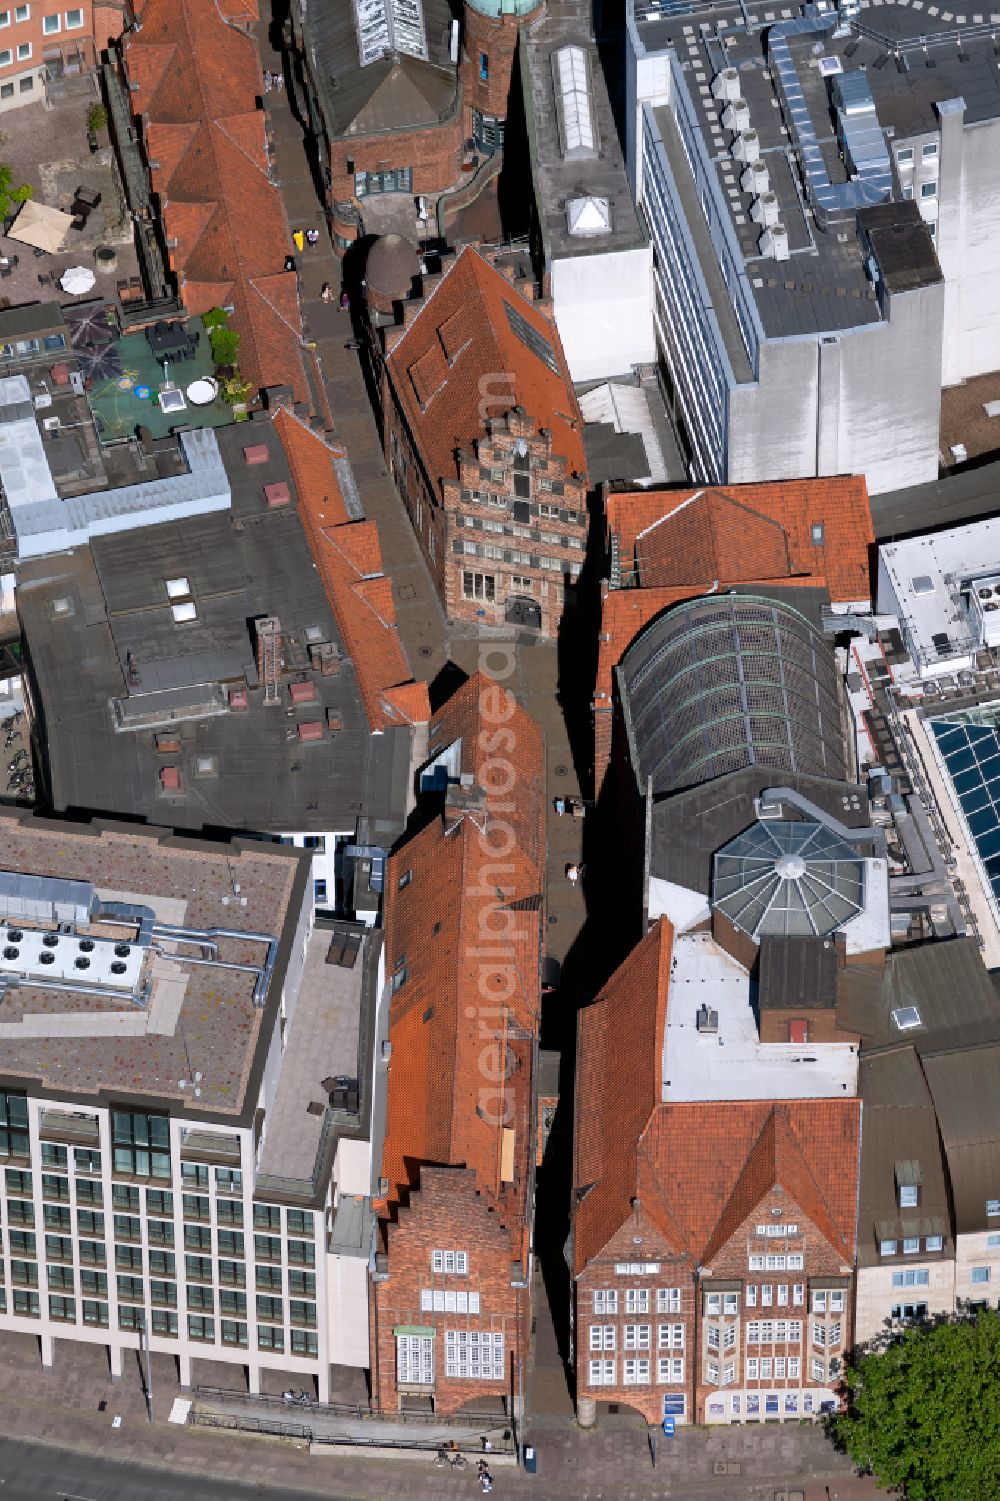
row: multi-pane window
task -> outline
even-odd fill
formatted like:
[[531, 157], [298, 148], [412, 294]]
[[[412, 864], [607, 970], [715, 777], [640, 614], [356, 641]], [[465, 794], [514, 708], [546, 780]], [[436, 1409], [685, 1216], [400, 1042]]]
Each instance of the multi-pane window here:
[[71, 1266], [59, 1265], [49, 1265], [47, 1269], [47, 1284], [50, 1290], [67, 1291], [71, 1292], [75, 1290], [74, 1272]]
[[258, 1294], [256, 1300], [257, 1317], [261, 1320], [283, 1323], [283, 1301], [281, 1297]]
[[205, 1196], [188, 1193], [184, 1193], [182, 1197], [183, 1201], [183, 1216], [185, 1220], [190, 1220], [206, 1222], [210, 1221], [210, 1200]]
[[625, 1324], [624, 1329], [624, 1349], [629, 1350], [638, 1350], [649, 1349], [651, 1344], [651, 1326], [647, 1324]]
[[142, 1302], [145, 1297], [142, 1278], [129, 1275], [117, 1275], [117, 1290], [119, 1300], [134, 1301]]
[[215, 1326], [213, 1318], [198, 1314], [188, 1313], [187, 1318], [188, 1335], [190, 1339], [207, 1342], [214, 1342], [215, 1336]]
[[148, 1215], [166, 1218], [172, 1217], [174, 1212], [174, 1200], [172, 1191], [148, 1188], [146, 1192], [146, 1206]]
[[504, 1336], [501, 1332], [468, 1330], [445, 1330], [445, 1350], [446, 1374], [450, 1377], [498, 1381], [504, 1379]]
[[9, 1249], [11, 1254], [17, 1256], [29, 1256], [34, 1257], [36, 1253], [36, 1237], [33, 1232], [10, 1229], [9, 1234]]
[[257, 1266], [255, 1270], [255, 1279], [257, 1288], [265, 1290], [274, 1289], [280, 1291], [282, 1287], [282, 1275], [281, 1268], [276, 1266]]
[[681, 1312], [681, 1288], [659, 1288], [656, 1292], [656, 1312]]
[[221, 1289], [219, 1296], [219, 1306], [221, 1314], [234, 1316], [245, 1319], [247, 1315], [247, 1298], [245, 1293], [227, 1289]]
[[139, 1217], [134, 1216], [115, 1214], [113, 1219], [115, 1239], [137, 1241], [141, 1239], [141, 1229]]
[[618, 1310], [618, 1289], [594, 1289], [593, 1294], [593, 1313], [598, 1314], [602, 1313], [615, 1314]]
[[684, 1381], [684, 1357], [659, 1357], [657, 1361], [657, 1382], [662, 1383], [675, 1383]]
[[34, 1205], [29, 1201], [8, 1199], [7, 1208], [8, 1222], [13, 1225], [33, 1226], [35, 1222], [34, 1211]]
[[318, 1337], [315, 1333], [300, 1329], [293, 1329], [290, 1333], [290, 1348], [292, 1354], [313, 1357], [318, 1356]]
[[295, 1240], [289, 1239], [287, 1243], [287, 1256], [289, 1264], [293, 1264], [310, 1267], [315, 1265], [315, 1243], [310, 1241]]
[[243, 1176], [241, 1170], [225, 1168], [215, 1168], [216, 1190], [219, 1195], [242, 1195], [243, 1189]]
[[61, 1233], [72, 1233], [72, 1223], [71, 1210], [66, 1206], [60, 1205], [44, 1204], [43, 1210], [44, 1227]]
[[212, 1246], [212, 1235], [210, 1227], [205, 1225], [197, 1225], [185, 1224], [184, 1229], [184, 1244], [186, 1249], [196, 1251], [211, 1252]]
[[113, 1208], [117, 1211], [123, 1211], [137, 1215], [140, 1211], [140, 1190], [136, 1187], [123, 1184], [114, 1184], [113, 1189]]
[[[288, 1279], [289, 1291], [292, 1296], [300, 1296], [316, 1299], [316, 1274], [292, 1268], [288, 1273]], [[469, 1304], [469, 1311], [479, 1312], [479, 1294], [470, 1294], [470, 1299], [475, 1298], [475, 1309]], [[458, 1293], [457, 1297], [461, 1298], [464, 1294]]]
[[108, 1281], [106, 1272], [99, 1272], [84, 1268], [80, 1272], [80, 1284], [82, 1293], [106, 1299], [108, 1294]]
[[247, 1343], [247, 1327], [246, 1323], [223, 1318], [220, 1324], [222, 1343], [226, 1345], [245, 1347]]
[[630, 1288], [625, 1290], [625, 1313], [646, 1313], [649, 1309], [649, 1290], [644, 1288]]
[[106, 1249], [102, 1242], [81, 1239], [78, 1243], [79, 1259], [81, 1263], [102, 1267], [106, 1265]]
[[496, 596], [496, 581], [494, 575], [487, 575], [475, 572], [467, 571], [462, 574], [463, 584], [463, 595], [465, 599], [495, 602]]
[[88, 1204], [98, 1206], [103, 1204], [103, 1186], [101, 1182], [86, 1178], [76, 1178], [76, 1199], [78, 1204]]
[[189, 1309], [214, 1312], [214, 1292], [211, 1286], [199, 1284], [186, 1286], [186, 1304]]
[[627, 1358], [622, 1361], [623, 1385], [627, 1386], [648, 1384], [650, 1380], [650, 1359], [642, 1358], [633, 1359]]
[[402, 1385], [432, 1385], [434, 1379], [433, 1337], [428, 1335], [401, 1335], [396, 1335], [396, 1366], [397, 1384]]
[[281, 1212], [279, 1207], [260, 1204], [254, 1204], [254, 1228], [280, 1233], [281, 1227]]
[[243, 1226], [243, 1205], [239, 1200], [218, 1199], [216, 1205], [216, 1217], [218, 1225]]
[[131, 1111], [111, 1110], [113, 1152], [114, 1173], [133, 1177], [169, 1179], [171, 1174], [169, 1143], [169, 1117]]
[[210, 1258], [196, 1255], [185, 1255], [185, 1273], [188, 1280], [211, 1282], [212, 1278], [212, 1262]]
[[141, 1246], [115, 1245], [115, 1265], [119, 1269], [141, 1273], [143, 1265], [142, 1250]]
[[[9, 1196], [31, 1197], [33, 1191], [33, 1185], [32, 1172], [23, 1170], [7, 1168], [5, 1173], [6, 1191]], [[4, 1097], [0, 1096], [0, 1101]]]
[[220, 1283], [241, 1287], [246, 1287], [246, 1268], [243, 1263], [229, 1260], [219, 1260], [218, 1265], [218, 1279]]
[[218, 1254], [222, 1256], [243, 1257], [245, 1253], [245, 1244], [243, 1232], [237, 1231], [229, 1231], [220, 1228], [217, 1233], [218, 1247]]
[[39, 1293], [15, 1289], [13, 1293], [13, 1311], [15, 1315], [33, 1317], [40, 1317], [40, 1302]]
[[256, 1234], [254, 1238], [255, 1257], [259, 1260], [281, 1262], [281, 1242], [280, 1237]]
[[746, 1338], [748, 1343], [797, 1343], [801, 1341], [802, 1325], [800, 1320], [766, 1320], [764, 1321], [750, 1321], [746, 1326]]
[[315, 1225], [314, 1216], [311, 1211], [305, 1211], [289, 1209], [286, 1212], [287, 1231], [289, 1235], [313, 1235]]
[[42, 1166], [48, 1168], [55, 1168], [65, 1171], [68, 1167], [68, 1151], [66, 1147], [55, 1143], [43, 1142], [41, 1146]]
[[11, 1270], [11, 1281], [16, 1284], [24, 1286], [34, 1287], [38, 1286], [38, 1268], [37, 1263], [19, 1260], [12, 1260], [10, 1264]]
[[100, 1174], [102, 1170], [102, 1158], [100, 1150], [96, 1150], [76, 1147], [74, 1151], [74, 1165], [77, 1173], [88, 1174]]
[[258, 1349], [280, 1352], [284, 1352], [284, 1332], [282, 1328], [265, 1325], [258, 1327]]
[[176, 1276], [176, 1258], [172, 1252], [154, 1249], [149, 1250], [149, 1270], [151, 1275], [172, 1278]]
[[209, 1167], [200, 1164], [185, 1162], [181, 1166], [181, 1174], [182, 1182], [185, 1188], [207, 1189], [209, 1185]]
[[146, 1222], [146, 1231], [147, 1239], [150, 1245], [174, 1246], [174, 1227], [172, 1221], [151, 1220]]
[[54, 1260], [73, 1261], [73, 1244], [71, 1238], [57, 1235], [45, 1235], [45, 1255], [48, 1260]]
[[26, 1096], [0, 1091], [0, 1157], [20, 1157], [27, 1158], [29, 1154], [28, 1113]]
[[176, 1337], [178, 1333], [178, 1320], [177, 1313], [160, 1309], [153, 1309], [151, 1317], [152, 1334], [168, 1337]]
[[615, 1386], [615, 1375], [616, 1363], [614, 1359], [603, 1359], [589, 1361], [588, 1384], [592, 1386]]
[[[480, 1313], [480, 1293], [454, 1289], [425, 1289], [421, 1289], [421, 1311], [467, 1312]], [[294, 1272], [290, 1270], [290, 1286], [292, 1275], [314, 1275]]]
[[107, 1303], [84, 1298], [82, 1302], [82, 1310], [83, 1322], [88, 1325], [106, 1328], [109, 1321], [109, 1313]]
[[289, 1319], [291, 1323], [306, 1327], [316, 1327], [316, 1307], [315, 1303], [297, 1299], [289, 1298]]
[[616, 1341], [616, 1330], [614, 1325], [591, 1324], [589, 1331], [589, 1347], [591, 1351], [608, 1350], [614, 1350]]
[[152, 1304], [173, 1308], [177, 1307], [177, 1287], [175, 1283], [151, 1278], [150, 1285], [150, 1296]]

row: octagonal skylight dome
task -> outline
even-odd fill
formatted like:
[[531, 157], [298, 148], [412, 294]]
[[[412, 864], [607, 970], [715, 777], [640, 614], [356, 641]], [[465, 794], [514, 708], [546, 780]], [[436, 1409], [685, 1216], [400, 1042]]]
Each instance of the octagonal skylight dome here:
[[714, 858], [713, 904], [741, 931], [756, 939], [765, 936], [825, 936], [843, 927], [864, 910], [864, 861], [844, 840], [818, 822], [760, 821], [726, 845]]

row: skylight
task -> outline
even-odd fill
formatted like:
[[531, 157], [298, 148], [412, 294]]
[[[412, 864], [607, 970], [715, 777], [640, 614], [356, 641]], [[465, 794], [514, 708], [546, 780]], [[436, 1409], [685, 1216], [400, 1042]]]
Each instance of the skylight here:
[[537, 331], [519, 311], [504, 299], [504, 306], [509, 326], [516, 337], [540, 359], [554, 373], [558, 375], [560, 371], [554, 348], [550, 341]]
[[556, 50], [552, 56], [553, 77], [563, 155], [567, 157], [593, 155], [596, 151], [596, 136], [591, 99], [589, 58], [585, 49], [579, 46], [568, 45]]
[[421, 0], [355, 0], [356, 24], [361, 65], [365, 66], [391, 51], [396, 51], [427, 60], [428, 54]]
[[905, 1006], [892, 1011], [891, 1015], [894, 1024], [899, 1031], [914, 1029], [921, 1025], [921, 1018], [918, 1009], [914, 1006]]

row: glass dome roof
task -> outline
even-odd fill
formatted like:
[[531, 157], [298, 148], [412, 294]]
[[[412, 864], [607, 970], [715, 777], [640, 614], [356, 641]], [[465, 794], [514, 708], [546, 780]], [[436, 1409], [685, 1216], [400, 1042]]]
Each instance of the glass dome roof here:
[[717, 852], [714, 860], [713, 905], [737, 927], [755, 939], [764, 936], [824, 936], [846, 925], [864, 909], [864, 862], [850, 845], [824, 826], [814, 822], [760, 821]]

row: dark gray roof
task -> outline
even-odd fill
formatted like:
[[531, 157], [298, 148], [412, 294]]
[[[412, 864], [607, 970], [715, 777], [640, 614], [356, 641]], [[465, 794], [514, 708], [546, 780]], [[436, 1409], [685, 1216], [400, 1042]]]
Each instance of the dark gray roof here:
[[[69, 334], [61, 306], [52, 302], [39, 302], [20, 305], [0, 311], [0, 344], [42, 332], [61, 331]], [[57, 362], [54, 355], [53, 363]]]
[[923, 1065], [935, 1109], [949, 1169], [957, 1233], [967, 1233], [1000, 1228], [1000, 1218], [986, 1215], [987, 1200], [1000, 1200], [1000, 1040], [989, 1046], [923, 1057]]
[[[647, 240], [633, 202], [600, 57], [592, 37], [589, 8], [580, 6], [579, 0], [549, 0], [538, 19], [521, 33], [520, 76], [539, 225], [547, 254], [553, 257], [582, 256], [645, 245]], [[562, 154], [552, 68], [552, 52], [569, 45], [581, 47], [590, 58], [590, 94], [599, 147], [591, 158], [567, 159]], [[568, 232], [566, 205], [571, 200], [588, 195], [609, 201], [611, 225], [609, 234], [583, 237]]]
[[760, 1010], [783, 1010], [792, 1007], [805, 1011], [832, 1009], [837, 1001], [838, 952], [834, 940], [815, 937], [778, 937], [763, 935], [760, 940], [757, 988], [757, 1002]]
[[361, 67], [353, 0], [338, 0], [334, 3], [309, 6], [305, 23], [305, 39], [314, 85], [320, 97], [329, 135], [335, 139], [364, 113], [365, 119], [360, 134], [376, 130], [400, 129], [408, 125], [437, 125], [439, 116], [454, 100], [457, 86], [456, 71], [449, 59], [449, 34], [453, 11], [448, 0], [422, 0], [429, 59], [388, 55]]
[[967, 521], [993, 515], [1000, 511], [1000, 461], [994, 461], [918, 486], [871, 498], [871, 508], [876, 538], [881, 542], [933, 530], [955, 526]]
[[767, 766], [757, 766], [721, 777], [712, 782], [654, 801], [650, 818], [650, 875], [708, 894], [711, 888], [712, 863], [715, 852], [757, 820], [755, 801], [762, 792], [780, 783], [804, 795], [840, 822], [856, 829], [868, 826], [868, 800], [864, 789], [850, 783], [783, 772], [779, 775]]
[[627, 484], [649, 474], [649, 464], [644, 442], [640, 434], [616, 431], [612, 423], [586, 423], [582, 431], [591, 485], [623, 483]]
[[[216, 430], [232, 489], [232, 511], [104, 537], [70, 555], [30, 562], [19, 575], [18, 600], [43, 732], [53, 807], [132, 815], [177, 828], [225, 828], [269, 832], [352, 831], [366, 804], [366, 787], [378, 786], [380, 816], [401, 826], [406, 789], [398, 764], [408, 730], [370, 737], [354, 671], [345, 652], [294, 505], [270, 511], [263, 500], [263, 484], [284, 480], [294, 492], [281, 443], [267, 420]], [[151, 724], [153, 714], [182, 700], [227, 706], [227, 689], [249, 683], [249, 710], [185, 718], [166, 729], [181, 740], [180, 753], [156, 750], [165, 725], [116, 732], [113, 700], [121, 703], [121, 714]], [[256, 679], [253, 620], [268, 613], [281, 620], [285, 677], [279, 706], [264, 706]], [[312, 626], [335, 647], [342, 665], [334, 675], [311, 671], [305, 631]], [[165, 579], [187, 578], [198, 619], [178, 626], [167, 601]], [[343, 728], [312, 744], [297, 740], [297, 721], [325, 719], [329, 710], [340, 716]], [[292, 711], [287, 683], [292, 673], [307, 676], [315, 685], [317, 700]], [[165, 764], [179, 766], [181, 785], [178, 793], [162, 793], [158, 773]], [[268, 464], [249, 468], [241, 457], [244, 445], [266, 442]], [[54, 613], [53, 604], [68, 600], [69, 612]]]
[[[917, 1053], [910, 1046], [860, 1061], [859, 1090], [863, 1104], [863, 1121], [858, 1228], [858, 1256], [860, 1265], [896, 1264], [893, 1259], [878, 1256], [879, 1240], [896, 1240], [902, 1262], [902, 1238], [941, 1234], [948, 1254], [951, 1231], [947, 1180], [933, 1103]], [[899, 1207], [897, 1175], [901, 1172], [908, 1179], [917, 1178], [918, 1206], [905, 1209]]]
[[894, 951], [887, 956], [877, 994], [869, 984], [855, 993], [852, 967], [843, 973], [841, 991], [843, 999], [837, 1016], [841, 1026], [860, 1034], [864, 1053], [912, 1044], [924, 1060], [933, 1053], [974, 1048], [1000, 1038], [1000, 1000], [973, 938], [958, 938]]
[[858, 217], [859, 230], [877, 260], [880, 276], [890, 292], [902, 292], [943, 281], [943, 276], [927, 223], [923, 219], [916, 201], [911, 200], [902, 202], [888, 202], [860, 210]]

